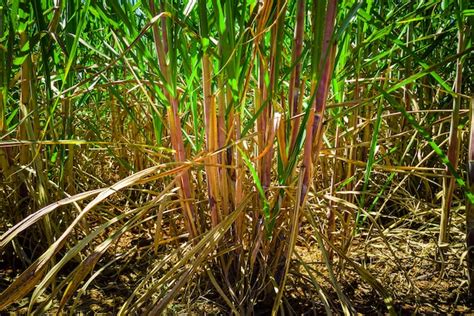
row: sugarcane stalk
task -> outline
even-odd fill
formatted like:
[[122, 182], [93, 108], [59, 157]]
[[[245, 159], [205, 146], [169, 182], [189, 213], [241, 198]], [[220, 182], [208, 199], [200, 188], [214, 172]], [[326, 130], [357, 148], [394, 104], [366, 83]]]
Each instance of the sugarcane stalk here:
[[[168, 51], [166, 28], [166, 24], [162, 18], [162, 30], [160, 31], [156, 23], [152, 26], [154, 42], [160, 68], [168, 87], [163, 87], [163, 92], [168, 101], [168, 105], [167, 109], [168, 113], [167, 117], [170, 130], [172, 148], [175, 150], [175, 159], [179, 162], [186, 162], [186, 157], [181, 127], [181, 120], [178, 113], [178, 107], [179, 103], [178, 96], [178, 92], [175, 85], [171, 85], [171, 73], [165, 57]], [[194, 207], [192, 203], [192, 191], [189, 170], [185, 170], [179, 175], [180, 179], [180, 202], [182, 207], [185, 220], [185, 225], [191, 239], [198, 235], [198, 231], [196, 224]], [[157, 12], [154, 4], [154, 0], [149, 1], [151, 13], [156, 16]]]
[[[456, 95], [453, 99], [453, 109], [451, 118], [448, 153], [447, 154], [450, 162], [456, 171], [458, 166], [459, 156], [459, 132], [458, 128], [460, 116], [461, 95], [462, 83], [462, 58], [458, 57], [456, 65], [456, 73], [454, 91]], [[456, 181], [454, 176], [446, 168], [447, 177], [443, 179], [443, 186], [444, 194], [442, 203], [442, 207], [439, 238], [438, 242], [441, 248], [443, 248], [449, 245], [449, 223], [451, 207], [454, 190], [456, 186]], [[457, 54], [463, 52], [465, 47], [462, 27], [461, 25], [458, 34], [458, 41]]]
[[298, 133], [301, 118], [299, 115], [301, 111], [301, 104], [300, 100], [302, 99], [300, 88], [301, 84], [301, 64], [300, 60], [303, 48], [303, 41], [305, 17], [305, 0], [299, 0], [297, 4], [297, 10], [296, 25], [294, 39], [292, 59], [292, 64], [295, 64], [294, 68], [291, 74], [288, 98], [290, 114], [290, 135], [289, 152], [291, 152], [295, 149], [295, 145]]
[[[303, 179], [300, 202], [303, 203], [308, 192], [313, 172], [313, 164], [317, 158], [322, 144], [322, 129], [327, 96], [334, 63], [336, 45], [332, 40], [334, 30], [337, 4], [337, 0], [328, 0], [324, 24], [324, 33], [323, 33], [320, 47], [316, 46], [314, 49], [320, 48], [322, 50], [312, 53], [317, 57], [318, 69], [315, 73], [320, 73], [319, 80], [312, 79], [311, 95], [314, 95], [306, 127], [306, 138], [304, 147], [303, 166]], [[318, 25], [315, 20], [313, 25]], [[313, 12], [316, 12], [316, 7]]]

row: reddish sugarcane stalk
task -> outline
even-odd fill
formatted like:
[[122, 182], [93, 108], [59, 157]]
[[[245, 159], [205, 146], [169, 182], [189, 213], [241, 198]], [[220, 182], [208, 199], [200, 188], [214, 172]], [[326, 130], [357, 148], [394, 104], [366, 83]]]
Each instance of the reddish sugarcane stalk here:
[[[265, 83], [266, 68], [267, 62], [263, 57], [259, 61], [259, 67], [258, 86], [259, 92], [255, 94], [258, 99], [257, 108], [264, 107], [261, 113], [257, 119], [258, 143], [259, 152], [259, 156], [265, 150], [267, 142], [266, 139], [267, 124], [270, 116], [270, 105], [268, 101], [267, 87]], [[266, 175], [268, 169], [266, 165], [266, 158], [264, 155], [263, 159], [260, 159], [257, 164], [259, 173], [259, 177], [263, 187], [265, 190], [268, 188], [269, 184], [266, 179], [267, 179]]]
[[217, 141], [218, 141], [217, 121], [215, 103], [212, 93], [211, 82], [211, 64], [209, 61], [209, 56], [204, 52], [203, 61], [203, 80], [204, 102], [204, 110], [206, 141], [206, 150], [211, 154], [206, 160], [206, 167], [205, 167], [207, 179], [210, 209], [211, 211], [211, 223], [214, 227], [219, 223], [218, 202], [218, 185], [219, 181], [216, 167], [211, 166], [217, 164], [216, 156], [212, 153], [216, 151], [218, 147]]
[[[333, 243], [334, 237], [334, 233], [336, 225], [335, 214], [334, 209], [336, 205], [333, 201], [329, 201], [329, 208], [327, 214], [328, 225], [327, 230], [327, 235], [329, 242]], [[334, 195], [336, 188], [336, 183], [338, 174], [337, 161], [336, 156], [337, 152], [335, 149], [334, 153], [333, 164], [333, 173], [331, 176], [330, 191], [330, 195]], [[334, 147], [337, 148], [339, 147], [339, 126], [336, 126], [335, 139]], [[333, 255], [333, 248], [328, 248], [329, 257], [332, 261]]]
[[[178, 112], [178, 95], [175, 87], [172, 95], [165, 86], [163, 92], [169, 103], [168, 112], [168, 120], [171, 138], [171, 143], [175, 153], [175, 157], [178, 162], [185, 162], [186, 157], [181, 128], [181, 121]], [[179, 175], [180, 179], [180, 201], [185, 219], [185, 225], [191, 239], [198, 235], [194, 213], [194, 208], [191, 202], [192, 196], [191, 184], [189, 171], [185, 170]], [[166, 35], [166, 24], [162, 19], [162, 30], [161, 34], [156, 22], [152, 27], [155, 47], [158, 56], [159, 68], [168, 84], [171, 77], [168, 65], [165, 58], [167, 52]], [[149, 2], [152, 15], [156, 15], [154, 0], [150, 0]]]
[[[203, 98], [205, 131], [206, 139], [206, 151], [210, 154], [206, 159], [206, 164], [205, 169], [207, 180], [208, 191], [211, 216], [211, 224], [214, 228], [218, 224], [220, 220], [218, 195], [219, 189], [218, 187], [219, 183], [218, 172], [215, 166], [217, 163], [217, 159], [214, 153], [219, 148], [218, 139], [218, 121], [216, 111], [215, 99], [212, 90], [211, 79], [212, 81], [212, 64], [209, 57], [208, 47], [204, 47], [204, 50], [202, 60], [202, 73], [203, 83], [202, 83], [204, 99]], [[201, 35], [203, 39], [209, 41], [208, 32], [207, 12], [201, 11], [205, 9], [205, 1], [201, 0], [199, 4], [201, 20], [200, 18]]]
[[[238, 208], [241, 203], [244, 199], [243, 181], [245, 174], [243, 170], [243, 160], [239, 150], [236, 149], [234, 152], [235, 159], [234, 163], [235, 169], [235, 188], [234, 207]], [[244, 224], [245, 216], [242, 212], [238, 217], [235, 224], [236, 234], [236, 239], [238, 243], [242, 240], [244, 229], [245, 231]], [[240, 115], [235, 115], [234, 121], [235, 137], [237, 143], [241, 138], [241, 125]], [[239, 142], [236, 146], [241, 146]]]
[[[217, 131], [217, 148], [224, 148], [229, 138], [233, 135], [227, 133], [232, 133], [231, 129], [228, 129], [225, 117], [226, 107], [226, 101], [231, 100], [227, 98], [228, 91], [225, 87], [223, 75], [221, 75], [218, 80], [219, 91], [218, 100]], [[228, 200], [230, 193], [228, 179], [228, 173], [226, 167], [217, 168], [219, 191], [218, 189], [220, 201], [219, 208], [223, 216], [229, 215], [229, 205]], [[217, 157], [217, 162], [221, 165], [229, 165], [229, 160], [227, 156], [227, 151], [221, 151]], [[232, 119], [229, 112], [229, 120]]]
[[[18, 134], [20, 139], [28, 139], [27, 134], [27, 124], [29, 124], [27, 119], [29, 114], [29, 105], [31, 96], [30, 92], [31, 72], [30, 70], [32, 66], [30, 58], [28, 56], [22, 65], [21, 70], [21, 75], [22, 79], [20, 87], [21, 87], [20, 101], [22, 106], [21, 107], [21, 118], [20, 123], [18, 129]], [[29, 148], [26, 146], [21, 146], [19, 156], [19, 161], [21, 165], [25, 165], [29, 163]], [[26, 45], [28, 41], [26, 32], [20, 32], [20, 46]]]
[[288, 99], [291, 118], [296, 117], [291, 120], [291, 135], [289, 152], [292, 152], [295, 148], [295, 143], [297, 138], [300, 121], [300, 116], [298, 115], [301, 111], [300, 92], [301, 80], [301, 63], [299, 60], [301, 57], [303, 46], [304, 27], [305, 19], [305, 0], [299, 0], [297, 6], [297, 16], [292, 60], [292, 64], [296, 64], [291, 74]]
[[304, 147], [303, 166], [302, 164], [303, 174], [303, 178], [300, 203], [304, 203], [305, 198], [309, 189], [312, 173], [313, 163], [318, 156], [321, 146], [323, 120], [330, 80], [332, 75], [333, 65], [335, 56], [336, 46], [332, 41], [332, 37], [334, 30], [337, 5], [337, 0], [333, 0], [328, 3], [326, 14], [325, 25], [323, 37], [321, 58], [319, 62], [319, 67], [321, 74], [318, 82], [312, 81], [311, 95], [316, 94], [310, 110], [308, 121], [306, 127], [306, 138]]

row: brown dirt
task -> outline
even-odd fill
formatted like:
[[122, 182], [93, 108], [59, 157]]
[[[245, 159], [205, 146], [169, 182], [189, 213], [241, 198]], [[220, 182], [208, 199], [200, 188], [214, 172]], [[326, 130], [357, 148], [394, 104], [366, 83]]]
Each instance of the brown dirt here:
[[[458, 241], [445, 250], [443, 261], [437, 254], [436, 244], [432, 239], [422, 238], [416, 231], [397, 231], [386, 236], [397, 258], [395, 259], [381, 238], [373, 238], [370, 242], [358, 243], [354, 242], [349, 252], [349, 257], [371, 273], [393, 297], [396, 310], [400, 315], [421, 314], [431, 314], [474, 315], [474, 300], [467, 295], [467, 283], [461, 259], [464, 245]], [[135, 285], [147, 270], [148, 258], [136, 258], [131, 260], [124, 266], [114, 265], [99, 276], [82, 297], [74, 312], [90, 315], [100, 313], [113, 316], [132, 292]], [[384, 314], [387, 310], [381, 296], [369, 285], [347, 264], [344, 274], [338, 273], [339, 260], [335, 258], [334, 268], [344, 293], [349, 299], [358, 313], [366, 315]], [[317, 295], [313, 286], [308, 282], [294, 283], [293, 279], [302, 279], [289, 277], [286, 304], [291, 313], [303, 315], [324, 314], [324, 307]], [[310, 267], [322, 274], [316, 279], [328, 294], [328, 298], [336, 310], [340, 308], [336, 293], [328, 284], [326, 267], [313, 239], [309, 235], [304, 242], [299, 242], [295, 250]], [[212, 294], [203, 296], [189, 304], [173, 304], [170, 314], [217, 314], [224, 305], [214, 301], [218, 296]], [[0, 259], [0, 290], [4, 290], [21, 271], [5, 264]], [[145, 250], [152, 246], [148, 243], [139, 242], [132, 234], [127, 234], [118, 244], [116, 250], [133, 246], [141, 247]], [[24, 314], [28, 307], [28, 300], [25, 299], [10, 306], [6, 312]], [[265, 315], [269, 311], [267, 306], [257, 306], [255, 308], [255, 315]], [[303, 267], [295, 260], [291, 272], [305, 274]]]

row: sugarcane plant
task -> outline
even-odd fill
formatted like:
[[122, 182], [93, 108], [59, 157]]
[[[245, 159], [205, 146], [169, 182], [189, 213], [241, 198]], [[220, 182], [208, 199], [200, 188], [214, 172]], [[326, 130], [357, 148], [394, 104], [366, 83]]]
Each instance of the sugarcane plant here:
[[[0, 294], [0, 311], [28, 297], [28, 313], [74, 311], [91, 285], [111, 266], [148, 259], [144, 273], [138, 278], [117, 311], [121, 315], [140, 313], [155, 315], [169, 311], [190, 292], [211, 292], [222, 311], [250, 315], [258, 308], [265, 313], [293, 312], [288, 293], [298, 293], [297, 279], [309, 286], [328, 314], [335, 310], [349, 315], [357, 311], [340, 284], [347, 265], [382, 296], [388, 313], [395, 313], [392, 295], [366, 267], [350, 257], [353, 240], [375, 231], [393, 256], [397, 268], [404, 270], [383, 229], [384, 207], [404, 187], [424, 186], [419, 200], [432, 200], [442, 172], [442, 204], [439, 244], [446, 245], [450, 208], [466, 195], [468, 266], [472, 280], [473, 262], [473, 174], [469, 168], [470, 190], [457, 166], [462, 157], [463, 91], [463, 65], [473, 46], [467, 36], [466, 9], [455, 0], [450, 8], [444, 1], [397, 5], [391, 0], [386, 10], [380, 9], [384, 2], [345, 0], [245, 0], [51, 1], [3, 0], [0, 9], [0, 166], [2, 171], [1, 204], [1, 211], [0, 248], [12, 262], [26, 268]], [[308, 235], [323, 263], [319, 271], [303, 261], [295, 249], [305, 225], [312, 228]], [[446, 53], [441, 45], [444, 35], [453, 33], [454, 14], [458, 33], [457, 51]], [[427, 104], [440, 103], [444, 107], [452, 97], [449, 121], [432, 114]], [[126, 241], [131, 236], [151, 236], [145, 251]], [[454, 77], [454, 89], [449, 86], [443, 72]], [[436, 61], [432, 64], [425, 63], [422, 53]], [[456, 62], [454, 74], [445, 64]], [[425, 38], [436, 38], [432, 44], [424, 45]], [[31, 247], [32, 240], [41, 242], [39, 247]], [[474, 157], [470, 146], [469, 164]]]

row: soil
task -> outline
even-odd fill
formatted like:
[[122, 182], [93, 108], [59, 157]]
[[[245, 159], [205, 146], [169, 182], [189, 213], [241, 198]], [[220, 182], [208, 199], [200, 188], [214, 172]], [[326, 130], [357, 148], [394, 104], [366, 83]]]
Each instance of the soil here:
[[[401, 315], [422, 314], [432, 315], [437, 314], [474, 315], [474, 299], [467, 294], [467, 283], [462, 258], [464, 246], [460, 237], [445, 250], [442, 259], [435, 242], [416, 231], [406, 230], [395, 230], [386, 235], [386, 242], [380, 238], [374, 238], [369, 241], [359, 242], [354, 241], [348, 252], [348, 257], [372, 274], [392, 296], [396, 312]], [[138, 281], [147, 270], [149, 259], [142, 257], [115, 264], [99, 276], [83, 295], [73, 313], [115, 315], [123, 303], [129, 297]], [[341, 263], [335, 256], [334, 263], [334, 270], [345, 294], [358, 314], [369, 315], [387, 314], [387, 308], [380, 294], [376, 291], [346, 262], [344, 272], [339, 274]], [[310, 282], [296, 284], [291, 280], [300, 280], [305, 278], [290, 276], [287, 285], [288, 289], [284, 304], [289, 314], [306, 315], [316, 315], [325, 314], [325, 308]], [[335, 310], [342, 312], [336, 292], [328, 285], [327, 268], [322, 259], [321, 253], [310, 235], [298, 242], [295, 251], [305, 263], [321, 273], [315, 278], [327, 294], [328, 299]], [[172, 303], [168, 314], [181, 315], [221, 314], [226, 305], [217, 301], [218, 295], [210, 293], [186, 303], [180, 302]], [[4, 290], [21, 271], [0, 260], [0, 290]], [[143, 247], [139, 253], [152, 253], [143, 250], [150, 248], [150, 244], [142, 240], [138, 241], [131, 234], [126, 236], [117, 247]], [[25, 314], [28, 309], [28, 298], [9, 306], [6, 311], [12, 314]], [[291, 274], [307, 275], [297, 256], [291, 269]], [[271, 311], [271, 307], [257, 304], [254, 311], [255, 315], [266, 315]], [[387, 247], [387, 241], [392, 251]]]

